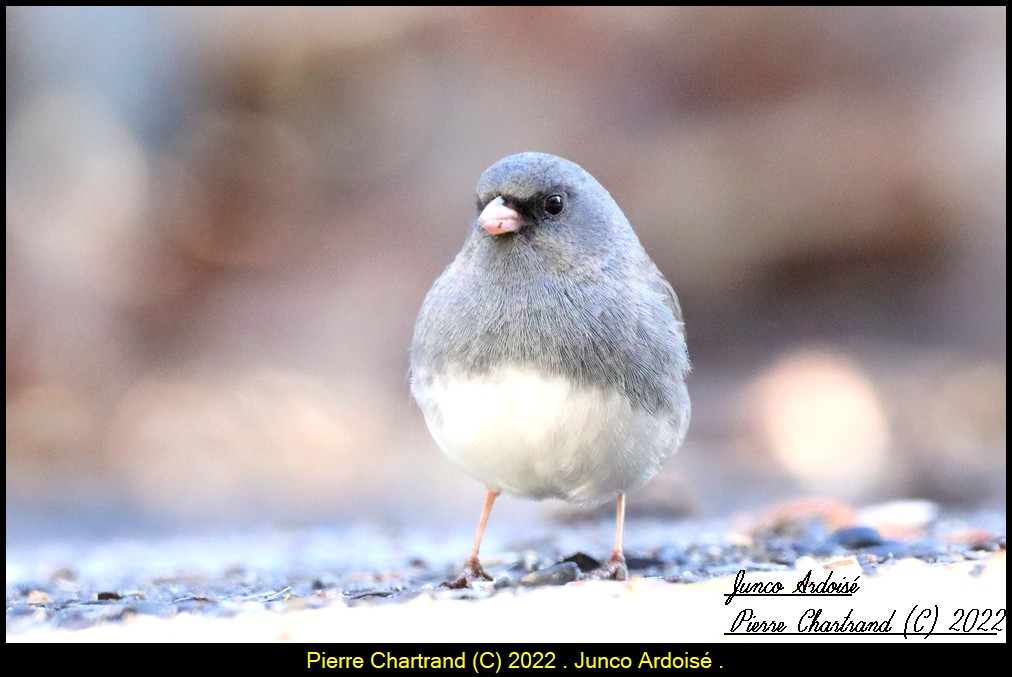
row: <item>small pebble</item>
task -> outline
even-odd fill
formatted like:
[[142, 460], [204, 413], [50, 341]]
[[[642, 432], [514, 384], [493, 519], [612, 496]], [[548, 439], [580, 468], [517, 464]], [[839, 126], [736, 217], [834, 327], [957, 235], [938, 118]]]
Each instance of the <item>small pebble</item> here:
[[655, 557], [639, 557], [631, 556], [626, 558], [627, 566], [630, 571], [645, 571], [657, 569], [665, 565], [664, 561]]
[[1001, 547], [997, 540], [981, 540], [970, 544], [969, 548], [972, 550], [979, 551], [996, 552], [1001, 549]]
[[509, 572], [504, 572], [495, 577], [494, 588], [498, 590], [510, 588], [514, 588], [517, 586], [517, 582], [512, 577]]
[[562, 562], [571, 562], [576, 564], [582, 573], [587, 573], [595, 570], [601, 567], [601, 562], [594, 558], [589, 556], [582, 552], [577, 552], [562, 560]]
[[577, 580], [580, 574], [580, 568], [575, 562], [563, 562], [547, 568], [526, 575], [520, 579], [520, 584], [528, 587], [552, 585], [562, 585]]
[[52, 601], [51, 595], [45, 592], [37, 590], [33, 590], [27, 594], [28, 599], [28, 603], [34, 605], [41, 605], [49, 603]]
[[388, 590], [369, 590], [365, 591], [361, 591], [352, 593], [346, 593], [346, 598], [349, 600], [358, 600], [370, 598], [383, 598], [392, 596], [395, 592]]
[[858, 549], [881, 545], [885, 542], [877, 530], [867, 527], [853, 527], [847, 528], [839, 529], [831, 534], [827, 540], [832, 544], [837, 544], [849, 549]]
[[83, 586], [79, 580], [77, 574], [72, 570], [68, 568], [61, 568], [54, 571], [51, 575], [51, 582], [60, 589], [67, 592], [76, 592], [81, 590]]

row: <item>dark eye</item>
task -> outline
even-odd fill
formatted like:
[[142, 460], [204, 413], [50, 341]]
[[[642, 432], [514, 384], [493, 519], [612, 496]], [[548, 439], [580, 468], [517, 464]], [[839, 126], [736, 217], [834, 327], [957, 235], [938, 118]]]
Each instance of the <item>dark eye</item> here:
[[553, 194], [545, 200], [544, 208], [547, 213], [553, 215], [558, 215], [564, 210], [564, 204], [563, 197], [558, 194]]

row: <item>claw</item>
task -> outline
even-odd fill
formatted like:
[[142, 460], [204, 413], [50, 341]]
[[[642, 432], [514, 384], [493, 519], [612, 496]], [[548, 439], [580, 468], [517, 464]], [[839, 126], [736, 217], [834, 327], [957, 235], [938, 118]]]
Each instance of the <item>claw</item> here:
[[487, 581], [492, 581], [493, 577], [486, 573], [475, 556], [467, 560], [464, 565], [460, 577], [451, 581], [442, 582], [441, 586], [453, 589], [461, 589], [470, 586], [471, 583], [483, 579]]
[[628, 568], [624, 556], [621, 552], [615, 552], [607, 562], [598, 568], [588, 573], [586, 577], [592, 580], [610, 580], [623, 581], [628, 579]]
[[623, 553], [616, 551], [603, 569], [607, 579], [623, 581], [628, 579], [628, 568]]

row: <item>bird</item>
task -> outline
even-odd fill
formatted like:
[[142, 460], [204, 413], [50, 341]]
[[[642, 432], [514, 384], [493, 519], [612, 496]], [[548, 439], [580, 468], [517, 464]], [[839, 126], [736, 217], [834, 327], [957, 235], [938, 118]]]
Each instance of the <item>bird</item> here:
[[429, 289], [418, 314], [410, 350], [410, 388], [434, 440], [446, 456], [487, 488], [473, 547], [458, 578], [445, 584], [458, 589], [480, 580], [493, 580], [480, 565], [479, 549], [494, 502], [501, 493], [534, 500], [553, 498], [588, 506], [616, 500], [615, 542], [611, 558], [601, 567], [600, 578], [623, 580], [629, 576], [623, 546], [626, 493], [643, 485], [684, 442], [692, 412], [686, 381], [690, 366], [682, 311], [674, 290], [647, 253], [611, 194], [577, 163], [548, 153], [523, 152], [500, 159], [481, 175], [476, 186], [477, 208], [462, 249]]

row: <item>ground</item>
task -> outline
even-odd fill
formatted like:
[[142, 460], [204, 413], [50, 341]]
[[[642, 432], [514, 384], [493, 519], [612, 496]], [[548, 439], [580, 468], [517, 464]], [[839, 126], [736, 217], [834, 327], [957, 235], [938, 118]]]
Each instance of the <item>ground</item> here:
[[[585, 575], [606, 555], [610, 526], [605, 520], [574, 524], [514, 525], [516, 548], [493, 547], [483, 555], [483, 565], [497, 580], [454, 592], [439, 585], [459, 568], [469, 536], [365, 524], [296, 529], [250, 529], [228, 534], [7, 543], [7, 641], [433, 641], [626, 641], [726, 641], [743, 634], [797, 632], [799, 624], [821, 639], [845, 640], [891, 617], [892, 640], [904, 629], [956, 641], [1005, 639], [1005, 517], [995, 510], [951, 515], [926, 502], [895, 503], [855, 512], [828, 501], [789, 504], [754, 518], [712, 521], [645, 518], [630, 520], [627, 548], [631, 578], [623, 582], [594, 580]], [[806, 576], [809, 583], [823, 583], [824, 596], [771, 597], [791, 593]], [[727, 596], [737, 589], [767, 594]]]

